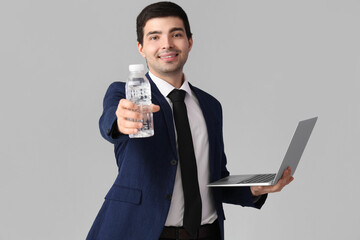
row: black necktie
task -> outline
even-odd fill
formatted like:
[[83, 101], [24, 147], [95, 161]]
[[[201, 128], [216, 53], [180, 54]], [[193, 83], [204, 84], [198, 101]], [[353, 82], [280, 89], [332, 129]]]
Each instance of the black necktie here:
[[193, 145], [192, 137], [188, 119], [186, 106], [184, 100], [186, 92], [182, 90], [174, 89], [168, 96], [173, 104], [173, 113], [176, 127], [179, 156], [180, 160], [182, 184], [183, 184], [184, 200], [185, 204], [184, 209], [183, 226], [190, 234], [195, 235], [201, 223], [202, 207], [201, 199], [198, 181], [196, 160]]

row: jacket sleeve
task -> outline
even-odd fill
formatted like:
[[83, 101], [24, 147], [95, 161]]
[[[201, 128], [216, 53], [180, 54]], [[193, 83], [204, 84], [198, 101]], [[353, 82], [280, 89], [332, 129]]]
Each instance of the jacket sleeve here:
[[110, 142], [114, 144], [128, 139], [128, 135], [125, 135], [118, 132], [117, 127], [117, 118], [115, 113], [117, 109], [120, 100], [125, 98], [125, 83], [119, 82], [113, 82], [109, 87], [105, 95], [103, 102], [103, 112], [100, 118], [99, 123], [100, 132], [103, 137]]
[[267, 194], [263, 195], [258, 199], [254, 197], [253, 197], [251, 192], [250, 187], [225, 187], [227, 188], [223, 188], [223, 192], [222, 194], [224, 203], [227, 203], [239, 205], [246, 207], [253, 207], [259, 209], [262, 207], [266, 200], [267, 196]]

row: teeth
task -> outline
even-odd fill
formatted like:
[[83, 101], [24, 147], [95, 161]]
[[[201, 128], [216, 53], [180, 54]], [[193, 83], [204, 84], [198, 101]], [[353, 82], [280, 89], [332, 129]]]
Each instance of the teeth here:
[[175, 55], [173, 56], [166, 56], [161, 58], [169, 58], [177, 56]]

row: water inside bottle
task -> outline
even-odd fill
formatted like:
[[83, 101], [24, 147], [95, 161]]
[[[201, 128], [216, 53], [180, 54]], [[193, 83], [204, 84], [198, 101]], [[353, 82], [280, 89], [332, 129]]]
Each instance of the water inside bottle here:
[[144, 126], [140, 129], [138, 129], [138, 133], [136, 134], [131, 134], [130, 137], [134, 138], [138, 138], [149, 137], [154, 135], [153, 118], [153, 114], [151, 110], [151, 106], [149, 105], [140, 105], [139, 108], [139, 112], [142, 113], [143, 118], [141, 121], [143, 125]]
[[139, 106], [139, 111], [143, 116], [142, 124], [143, 122], [143, 128], [139, 129], [137, 134], [130, 134], [130, 138], [138, 138], [149, 137], [154, 135], [153, 119], [153, 114], [151, 111], [151, 98], [150, 100], [151, 95], [150, 84], [143, 81], [139, 79], [139, 81], [134, 82], [130, 85], [128, 87], [126, 95], [128, 100], [129, 99], [133, 102]]

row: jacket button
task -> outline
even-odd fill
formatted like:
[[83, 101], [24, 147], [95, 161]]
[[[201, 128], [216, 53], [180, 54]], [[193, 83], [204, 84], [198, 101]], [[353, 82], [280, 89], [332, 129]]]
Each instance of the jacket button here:
[[177, 163], [177, 161], [176, 160], [172, 160], [171, 163], [171, 165], [175, 166]]
[[172, 194], [168, 194], [164, 197], [168, 200], [171, 201], [172, 196], [170, 195]]

